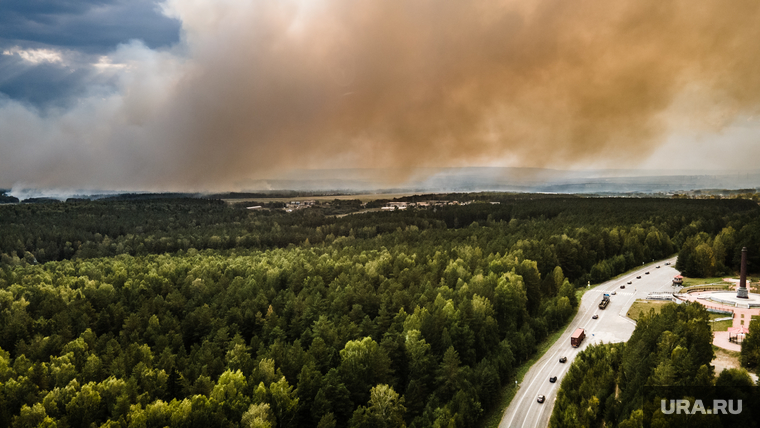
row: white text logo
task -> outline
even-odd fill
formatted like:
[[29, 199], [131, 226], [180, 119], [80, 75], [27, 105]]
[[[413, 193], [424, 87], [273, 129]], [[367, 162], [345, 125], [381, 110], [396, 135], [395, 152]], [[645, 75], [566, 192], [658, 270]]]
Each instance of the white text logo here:
[[742, 413], [742, 400], [725, 400], [717, 399], [712, 401], [712, 407], [706, 409], [701, 399], [695, 400], [693, 404], [688, 400], [684, 399], [670, 400], [661, 399], [661, 410], [663, 414], [669, 415], [674, 413], [679, 414], [728, 414], [728, 413], [736, 415]]

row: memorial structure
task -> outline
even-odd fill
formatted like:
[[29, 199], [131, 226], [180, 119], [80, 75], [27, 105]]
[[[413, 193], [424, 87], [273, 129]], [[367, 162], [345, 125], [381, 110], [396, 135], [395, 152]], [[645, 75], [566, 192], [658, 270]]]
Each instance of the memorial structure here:
[[746, 285], [746, 275], [747, 267], [746, 269], [747, 253], [747, 248], [743, 246], [741, 254], [741, 260], [740, 281], [736, 296], [738, 298], [745, 299], [749, 299], [748, 292]]

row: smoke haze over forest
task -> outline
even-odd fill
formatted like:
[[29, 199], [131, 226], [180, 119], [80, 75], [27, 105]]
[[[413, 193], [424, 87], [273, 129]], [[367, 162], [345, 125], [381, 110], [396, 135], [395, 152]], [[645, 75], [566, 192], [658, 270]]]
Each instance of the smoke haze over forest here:
[[[245, 183], [284, 175], [285, 171], [340, 168], [431, 168], [481, 166], [567, 169], [640, 168], [712, 170], [756, 170], [760, 133], [760, 3], [754, 1], [722, 2], [685, 2], [513, 1], [437, 2], [425, 0], [376, 2], [350, 0], [253, 2], [169, 0], [163, 3], [110, 1], [72, 6], [41, 3], [5, 2], [0, 9], [0, 69], [6, 71], [0, 78], [0, 186], [10, 187], [19, 182], [29, 186], [109, 189], [206, 190], [241, 188]], [[397, 173], [387, 185], [398, 186], [417, 177]], [[124, 21], [112, 31], [103, 23]]]

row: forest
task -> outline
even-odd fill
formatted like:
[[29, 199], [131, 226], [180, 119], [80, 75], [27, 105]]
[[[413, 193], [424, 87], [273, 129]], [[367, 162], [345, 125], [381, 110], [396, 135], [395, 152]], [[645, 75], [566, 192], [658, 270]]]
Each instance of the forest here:
[[290, 427], [476, 426], [484, 412], [493, 407], [503, 385], [514, 381], [515, 368], [535, 354], [536, 344], [564, 325], [577, 308], [576, 287], [605, 280], [641, 264], [678, 253], [699, 270], [706, 264], [715, 272], [736, 270], [742, 245], [757, 249], [749, 262], [758, 267], [760, 223], [757, 203], [743, 200], [596, 198], [550, 195], [475, 194], [439, 196], [476, 201], [468, 205], [336, 216], [335, 206], [323, 205], [288, 213], [276, 209], [252, 211], [211, 198], [141, 198], [0, 206], [0, 426], [113, 427], [215, 426], [230, 427]]

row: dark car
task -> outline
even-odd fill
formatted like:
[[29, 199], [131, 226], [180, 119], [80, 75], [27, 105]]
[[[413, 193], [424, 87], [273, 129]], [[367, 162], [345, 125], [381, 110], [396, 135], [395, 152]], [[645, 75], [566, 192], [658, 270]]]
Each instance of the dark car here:
[[567, 361], [567, 357], [564, 357], [564, 356], [560, 358], [559, 361], [561, 363], [565, 363]]
[[646, 271], [648, 272], [645, 272], [646, 276], [647, 275], [651, 272]]
[[592, 317], [592, 319], [598, 319], [598, 314], [594, 314]]
[[637, 276], [636, 279], [641, 279], [641, 276]]
[[538, 395], [537, 400], [538, 403], [544, 403], [545, 399], [545, 396], [543, 395]]
[[549, 378], [549, 380], [551, 383], [555, 383], [557, 380], [557, 376], [553, 376]]
[[621, 285], [620, 287], [621, 289], [625, 289], [625, 285]]
[[627, 284], [632, 284], [632, 281], [628, 281]]
[[670, 265], [671, 263], [670, 262], [666, 262], [665, 265]]

